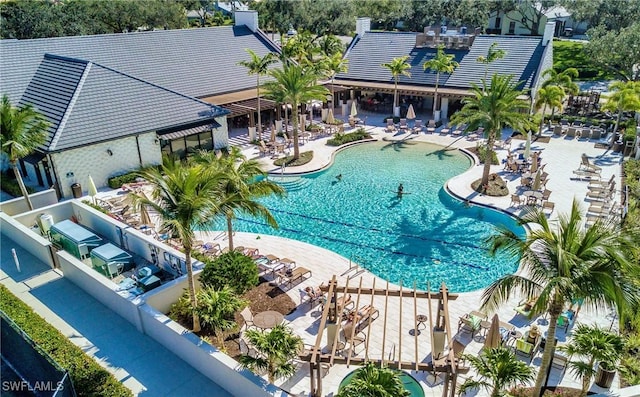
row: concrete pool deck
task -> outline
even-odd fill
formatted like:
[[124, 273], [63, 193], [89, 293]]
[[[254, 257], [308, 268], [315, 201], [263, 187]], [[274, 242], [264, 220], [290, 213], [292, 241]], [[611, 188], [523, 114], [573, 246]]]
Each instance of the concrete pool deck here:
[[[549, 173], [549, 181], [546, 186], [552, 193], [549, 200], [555, 203], [555, 209], [550, 216], [551, 220], [569, 211], [575, 197], [585, 211], [589, 205], [585, 198], [588, 182], [575, 179], [573, 172], [579, 166], [582, 154], [586, 153], [594, 164], [602, 168], [602, 180], [614, 175], [619, 187], [622, 158], [619, 154], [595, 147], [595, 141], [571, 140], [560, 137], [550, 137], [549, 143], [533, 142], [531, 151], [541, 151], [542, 162], [547, 164], [545, 171]], [[238, 232], [234, 238], [235, 245], [259, 248], [261, 253], [294, 259], [299, 266], [303, 266], [314, 272], [312, 277], [297, 285], [287, 292], [295, 302], [301, 302], [301, 291], [306, 287], [328, 282], [334, 274], [338, 276], [339, 284], [344, 286], [348, 279], [342, 275], [350, 266], [349, 259], [319, 247], [293, 240], [270, 236]], [[395, 359], [401, 354], [404, 361], [427, 361], [431, 350], [429, 332], [423, 332], [415, 337], [408, 333], [415, 327], [413, 299], [404, 297], [400, 311], [400, 299], [389, 300], [386, 331], [389, 338], [385, 352], [381, 351], [384, 313], [371, 326], [369, 358], [389, 357], [390, 347], [394, 346]], [[306, 143], [300, 147], [301, 151], [314, 150], [314, 159], [304, 166], [279, 169], [268, 156], [258, 157], [257, 146], [244, 145], [244, 154], [251, 158], [257, 158], [269, 172], [286, 174], [310, 172], [330, 166], [336, 148], [326, 146], [327, 137]], [[451, 179], [448, 183], [449, 192], [473, 203], [493, 207], [519, 216], [525, 209], [510, 207], [511, 197], [491, 197], [475, 193], [469, 186], [472, 181], [481, 177], [483, 166], [475, 164], [466, 172]], [[376, 139], [388, 141], [407, 140], [432, 143], [462, 149], [475, 146], [475, 142], [436, 134], [385, 133], [383, 125], [368, 125], [364, 128]], [[286, 317], [292, 329], [304, 339], [305, 343], [314, 344], [320, 320], [320, 311], [305, 304]], [[449, 303], [452, 330], [457, 330], [458, 317], [478, 309], [483, 290], [458, 294], [458, 299]], [[542, 317], [529, 322], [513, 310], [521, 298], [515, 297], [497, 311], [501, 320], [510, 323], [523, 334], [532, 323], [537, 323], [545, 333], [547, 325]], [[612, 313], [607, 311], [594, 312], [593, 308], [583, 307], [578, 318], [579, 323], [597, 324], [606, 328], [618, 326]], [[335, 394], [343, 377], [353, 370], [354, 366], [334, 365], [323, 379], [323, 395]], [[310, 383], [307, 368], [303, 368], [292, 378], [275, 382], [279, 386], [294, 393], [309, 393]], [[442, 396], [442, 379], [434, 379], [431, 374], [412, 371], [412, 375], [421, 383], [427, 396]], [[551, 373], [549, 384], [579, 388], [581, 383], [567, 371], [563, 373], [554, 369]], [[359, 276], [350, 280], [350, 286], [357, 286], [362, 281], [363, 287], [385, 288], [386, 281], [365, 271]], [[483, 346], [483, 338], [477, 335], [472, 339], [470, 335], [458, 333], [456, 337], [466, 345], [465, 353], [477, 354]], [[491, 173], [496, 172], [505, 178], [510, 192], [517, 191], [520, 177], [503, 173], [503, 164], [492, 167]], [[426, 301], [418, 302], [417, 313], [426, 315], [428, 308]], [[512, 140], [511, 151], [524, 147], [525, 140]], [[383, 297], [374, 297], [374, 307], [384, 308]], [[568, 334], [561, 330], [557, 335], [560, 344], [566, 340], [571, 329]], [[531, 364], [536, 368], [540, 363], [541, 353], [537, 353]], [[506, 158], [507, 149], [496, 151], [500, 160]], [[224, 247], [224, 234], [218, 234], [219, 242]], [[401, 334], [403, 342], [401, 352], [397, 343]], [[591, 391], [604, 392], [593, 384]], [[418, 337], [417, 356], [414, 339]], [[503, 138], [510, 136], [510, 132], [505, 132]], [[361, 356], [364, 349], [356, 349]], [[495, 313], [488, 313], [489, 319]], [[370, 297], [366, 296], [368, 305]], [[212, 236], [201, 236], [206, 239]]]

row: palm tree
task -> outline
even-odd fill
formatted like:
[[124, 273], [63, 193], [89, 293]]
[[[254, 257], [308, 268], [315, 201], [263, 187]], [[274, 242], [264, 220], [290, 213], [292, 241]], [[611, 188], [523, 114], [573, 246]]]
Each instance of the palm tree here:
[[623, 112], [640, 111], [640, 82], [632, 81], [628, 81], [624, 82], [620, 81], [616, 81], [609, 86], [611, 93], [603, 107], [604, 110], [608, 110], [613, 112], [617, 112], [617, 118], [613, 133], [614, 137], [619, 127]]
[[339, 391], [336, 397], [358, 397], [365, 396], [388, 397], [409, 397], [411, 394], [404, 386], [398, 372], [394, 370], [384, 367], [379, 367], [371, 362], [367, 362], [364, 366], [357, 370], [350, 382]]
[[267, 332], [254, 329], [247, 330], [244, 334], [247, 339], [249, 344], [259, 353], [257, 358], [249, 355], [240, 356], [239, 361], [242, 366], [256, 372], [267, 371], [269, 383], [273, 383], [278, 378], [294, 375], [296, 369], [292, 360], [298, 356], [298, 352], [302, 349], [303, 343], [302, 339], [296, 335], [284, 324], [279, 324]]
[[247, 303], [238, 297], [228, 286], [220, 290], [216, 290], [210, 287], [205, 287], [197, 293], [198, 299], [198, 305], [195, 310], [201, 320], [202, 325], [211, 329], [216, 337], [221, 351], [225, 351], [224, 342], [225, 336], [225, 332], [234, 329], [237, 325], [234, 318], [234, 314], [242, 309]]
[[270, 71], [270, 75], [274, 78], [274, 81], [265, 82], [263, 86], [268, 96], [277, 97], [281, 97], [284, 102], [291, 104], [292, 108], [293, 135], [294, 151], [293, 160], [298, 159], [300, 155], [299, 146], [298, 121], [299, 105], [314, 99], [319, 100], [323, 100], [329, 92], [326, 88], [316, 83], [316, 76], [311, 73], [305, 73], [303, 68], [298, 65], [284, 65], [282, 69], [275, 69]]
[[279, 185], [265, 178], [266, 174], [260, 167], [258, 162], [254, 160], [247, 160], [238, 147], [231, 147], [228, 155], [218, 158], [214, 152], [200, 152], [195, 156], [194, 161], [217, 170], [221, 174], [220, 181], [220, 200], [219, 207], [226, 219], [229, 244], [229, 250], [233, 251], [233, 220], [237, 211], [264, 219], [270, 226], [277, 228], [278, 224], [269, 209], [256, 200], [274, 194], [281, 197], [287, 192]]
[[580, 323], [572, 333], [572, 336], [568, 343], [560, 348], [570, 356], [576, 355], [587, 358], [588, 362], [578, 361], [573, 361], [569, 362], [569, 368], [576, 376], [582, 378], [582, 383], [581, 396], [586, 396], [591, 380], [595, 373], [595, 366], [598, 362], [615, 363], [619, 360], [622, 355], [625, 344], [624, 339], [620, 336], [612, 332], [604, 330], [596, 326], [588, 326]]
[[193, 313], [193, 331], [197, 332], [201, 330], [198, 315], [195, 309], [198, 305], [192, 266], [192, 251], [195, 239], [194, 230], [206, 230], [210, 225], [210, 220], [221, 212], [218, 205], [220, 195], [219, 190], [222, 175], [211, 171], [200, 165], [186, 166], [170, 158], [165, 158], [160, 169], [152, 168], [141, 171], [138, 175], [150, 183], [153, 189], [150, 199], [142, 195], [133, 195], [136, 208], [142, 205], [153, 208], [159, 215], [162, 230], [167, 232], [171, 236], [179, 239], [184, 249], [186, 267], [188, 278], [188, 287]]
[[464, 107], [452, 117], [451, 124], [468, 124], [467, 130], [473, 131], [483, 126], [487, 139], [486, 148], [486, 157], [484, 161], [484, 167], [481, 186], [487, 186], [493, 153], [493, 147], [496, 137], [500, 135], [504, 127], [510, 126], [517, 130], [529, 130], [530, 120], [524, 110], [529, 110], [529, 105], [524, 101], [517, 98], [525, 93], [516, 87], [520, 83], [512, 83], [512, 76], [505, 76], [493, 75], [490, 88], [486, 89], [484, 83], [482, 89], [473, 83], [472, 96], [463, 100]]
[[[552, 68], [546, 70], [542, 73], [543, 77], [549, 77], [542, 85], [542, 88], [546, 88], [551, 86], [560, 87], [563, 91], [563, 95], [562, 102], [565, 96], [568, 94], [576, 95], [579, 91], [579, 86], [572, 80], [579, 76], [579, 71], [575, 68], [568, 68], [561, 72], [557, 72]], [[555, 113], [555, 106], [552, 109], [552, 118]]]
[[480, 356], [470, 355], [465, 355], [465, 357], [476, 371], [480, 378], [477, 380], [469, 377], [460, 387], [459, 392], [460, 396], [470, 390], [482, 388], [486, 390], [491, 397], [508, 396], [507, 390], [515, 386], [528, 383], [534, 379], [534, 370], [525, 363], [517, 359], [515, 355], [510, 349], [503, 347], [487, 349]]
[[335, 95], [334, 90], [334, 79], [337, 74], [348, 70], [348, 60], [343, 58], [339, 52], [329, 57], [324, 58], [324, 62], [325, 72], [326, 76], [330, 78], [332, 87], [331, 93], [332, 99], [332, 108], [333, 106], [335, 109], [334, 102]]
[[334, 35], [330, 34], [325, 36], [324, 36], [319, 40], [318, 45], [321, 53], [330, 58], [337, 54], [341, 54], [344, 48], [344, 46], [338, 37]]
[[534, 105], [537, 112], [542, 107], [542, 115], [540, 119], [539, 130], [538, 134], [542, 133], [544, 122], [544, 117], [546, 110], [547, 106], [548, 106], [555, 110], [557, 108], [562, 110], [562, 103], [564, 96], [564, 91], [558, 86], [551, 85], [549, 86], [540, 88], [537, 93], [535, 104]]
[[258, 121], [258, 126], [259, 140], [262, 140], [262, 131], [260, 95], [260, 76], [266, 75], [270, 65], [277, 62], [277, 58], [273, 53], [269, 53], [262, 57], [258, 55], [250, 49], [244, 49], [250, 54], [250, 60], [238, 62], [238, 64], [247, 68], [249, 76], [255, 74], [257, 79], [256, 89]]
[[[621, 230], [620, 226], [599, 221], [584, 229], [579, 203], [574, 200], [571, 211], [568, 215], [560, 215], [558, 221], [552, 225], [542, 211], [536, 210], [525, 214], [520, 221], [521, 225], [530, 224], [531, 232], [523, 238], [500, 226], [498, 233], [488, 239], [491, 254], [502, 251], [520, 258], [520, 270], [517, 274], [507, 275], [495, 281], [483, 292], [482, 307], [494, 311], [515, 293], [530, 298], [537, 297], [531, 311], [537, 313], [549, 311], [549, 326], [546, 340], [555, 340], [557, 321], [566, 306], [571, 302], [582, 300], [586, 304], [599, 308], [615, 306], [620, 314], [638, 305], [640, 297], [639, 286], [634, 282], [640, 275], [640, 267], [630, 256], [631, 248], [636, 245], [639, 237], [636, 230]], [[555, 343], [546, 343], [533, 395], [539, 396], [555, 349]]]
[[6, 154], [19, 186], [28, 206], [29, 210], [33, 210], [33, 206], [31, 202], [17, 165], [19, 160], [32, 153], [40, 146], [44, 144], [47, 138], [47, 129], [49, 125], [41, 114], [34, 110], [31, 105], [27, 105], [21, 108], [13, 107], [7, 95], [3, 95], [0, 113], [0, 133], [1, 131], [0, 143], [2, 152]]
[[446, 73], [450, 74], [459, 66], [458, 62], [454, 61], [454, 55], [447, 55], [444, 51], [444, 46], [438, 46], [438, 47], [436, 56], [428, 61], [425, 62], [423, 66], [424, 70], [429, 69], [436, 72], [436, 81], [434, 95], [434, 104], [433, 109], [434, 119], [436, 119], [436, 113], [439, 109], [437, 96], [439, 83], [440, 73]]
[[497, 48], [498, 44], [496, 41], [489, 46], [486, 56], [479, 56], [476, 61], [485, 65], [484, 76], [483, 81], [486, 82], [487, 78], [489, 64], [499, 59], [501, 59], [506, 55], [506, 51], [501, 49]]
[[397, 89], [399, 76], [403, 75], [411, 78], [411, 74], [408, 69], [411, 69], [411, 65], [407, 61], [410, 56], [403, 56], [401, 57], [393, 58], [390, 63], [384, 63], [380, 66], [387, 68], [391, 73], [394, 79], [394, 100], [393, 104], [394, 110], [398, 107], [398, 94]]

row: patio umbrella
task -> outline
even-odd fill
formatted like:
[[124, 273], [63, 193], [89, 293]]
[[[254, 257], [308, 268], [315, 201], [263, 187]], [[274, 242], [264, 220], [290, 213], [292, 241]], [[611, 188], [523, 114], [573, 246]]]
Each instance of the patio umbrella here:
[[530, 156], [531, 148], [531, 135], [528, 131], [527, 136], [525, 148], [523, 155], [525, 159], [529, 157]]
[[406, 117], [407, 119], [412, 120], [416, 118], [416, 115], [412, 104], [410, 104], [407, 112]]
[[98, 194], [96, 186], [91, 176], [89, 175], [88, 177], [89, 181], [89, 185], [88, 190], [89, 194], [92, 198], [93, 204], [95, 204], [95, 196]]
[[354, 100], [352, 103], [350, 115], [353, 119], [354, 118], [357, 116], [357, 110], [356, 103]]
[[538, 170], [535, 175], [534, 181], [532, 186], [532, 190], [538, 190], [540, 189], [541, 179], [540, 171]]
[[501, 337], [499, 327], [499, 318], [497, 314], [495, 314], [492, 319], [491, 325], [486, 335], [484, 346], [485, 349], [496, 348], [501, 345]]
[[335, 120], [334, 116], [333, 111], [332, 109], [329, 109], [326, 121], [327, 124], [335, 124]]
[[276, 138], [276, 132], [275, 128], [273, 128], [271, 129], [270, 140], [271, 142], [275, 142]]
[[538, 170], [538, 156], [534, 154], [532, 157], [532, 163], [530, 168], [530, 172], [537, 172]]

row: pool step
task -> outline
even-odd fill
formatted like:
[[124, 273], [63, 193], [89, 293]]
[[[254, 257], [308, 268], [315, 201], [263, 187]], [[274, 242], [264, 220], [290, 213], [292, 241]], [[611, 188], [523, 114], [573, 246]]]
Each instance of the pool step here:
[[278, 184], [284, 188], [289, 192], [297, 191], [303, 189], [311, 183], [310, 179], [299, 177], [287, 177], [273, 176], [269, 176], [269, 180]]

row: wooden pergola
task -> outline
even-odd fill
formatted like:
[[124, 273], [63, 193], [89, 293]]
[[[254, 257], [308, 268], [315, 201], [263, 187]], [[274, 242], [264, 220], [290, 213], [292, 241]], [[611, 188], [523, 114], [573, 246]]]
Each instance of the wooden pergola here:
[[[372, 288], [362, 287], [362, 276], [357, 287], [349, 286], [349, 278], [344, 286], [339, 286], [335, 274], [328, 284], [320, 287], [323, 292], [327, 294], [328, 298], [323, 310], [315, 345], [299, 357], [309, 363], [311, 390], [311, 396], [322, 396], [322, 364], [362, 365], [368, 361], [391, 368], [430, 372], [434, 374], [445, 373], [443, 396], [455, 396], [457, 375], [467, 373], [469, 368], [460, 366], [453, 350], [453, 333], [449, 319], [448, 302], [457, 298], [456, 294], [449, 294], [446, 286], [443, 282], [438, 293], [431, 293], [429, 286], [426, 292], [417, 290], [415, 284], [411, 290], [403, 289], [402, 282], [398, 288], [389, 288], [388, 280], [384, 289], [378, 289], [374, 278]], [[369, 357], [369, 347], [373, 317], [368, 315], [366, 329], [364, 357], [354, 357], [350, 348], [347, 355], [336, 355], [340, 341], [341, 323], [341, 314], [338, 307], [338, 292], [344, 295], [356, 294], [355, 303], [356, 312], [363, 305], [374, 306], [374, 296], [384, 296], [383, 320], [384, 324], [381, 354], [380, 358]], [[411, 323], [411, 328], [417, 333], [418, 300], [427, 299], [431, 342], [431, 362], [422, 362], [418, 354], [418, 337], [413, 337], [415, 356], [403, 361], [402, 354], [402, 342], [403, 326], [402, 322], [403, 298], [413, 298], [413, 316], [416, 320]], [[397, 346], [397, 357], [385, 359], [388, 319], [388, 306], [390, 298], [399, 298], [399, 328]], [[435, 337], [434, 333], [439, 333], [441, 338], [446, 337], [449, 349], [448, 353], [444, 354], [444, 343], [442, 343], [442, 351], [433, 351]], [[350, 335], [345, 335], [345, 341], [353, 343], [357, 327], [355, 325], [343, 330], [350, 330]], [[327, 351], [323, 351], [322, 341], [325, 330], [331, 343], [327, 343]], [[435, 325], [432, 304], [432, 299], [437, 299], [437, 309], [435, 315]]]

